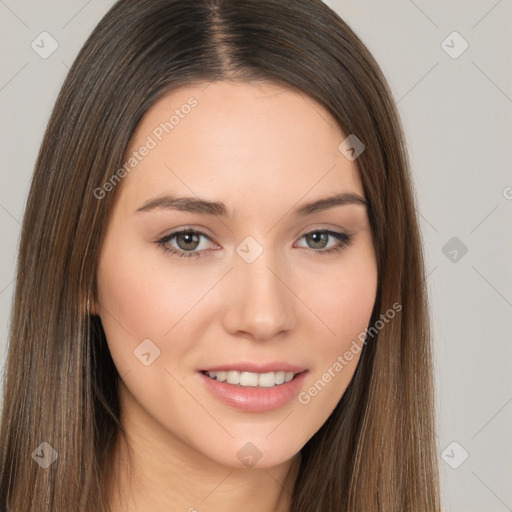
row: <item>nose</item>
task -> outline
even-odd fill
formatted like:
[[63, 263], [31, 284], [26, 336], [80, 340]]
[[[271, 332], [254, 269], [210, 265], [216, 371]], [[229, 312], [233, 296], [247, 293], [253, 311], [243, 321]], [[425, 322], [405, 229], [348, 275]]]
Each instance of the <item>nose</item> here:
[[284, 261], [278, 262], [270, 250], [264, 250], [255, 260], [250, 263], [242, 258], [235, 257], [235, 267], [230, 273], [229, 286], [224, 290], [228, 296], [224, 303], [226, 307], [223, 318], [225, 329], [233, 335], [238, 336], [244, 334], [258, 341], [263, 341], [272, 339], [286, 331], [293, 329], [296, 323], [296, 305], [299, 299], [294, 295], [292, 277], [289, 266]]

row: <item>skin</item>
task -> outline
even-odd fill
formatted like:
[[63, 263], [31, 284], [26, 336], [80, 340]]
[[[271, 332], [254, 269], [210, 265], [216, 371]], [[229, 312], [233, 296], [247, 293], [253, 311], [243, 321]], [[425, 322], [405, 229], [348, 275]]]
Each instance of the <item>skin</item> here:
[[[112, 356], [120, 375], [121, 420], [128, 434], [133, 464], [127, 465], [127, 445], [119, 438], [112, 464], [111, 502], [114, 511], [240, 511], [289, 511], [290, 498], [300, 461], [300, 450], [330, 416], [351, 380], [360, 354], [356, 354], [306, 405], [294, 399], [276, 410], [258, 413], [237, 410], [212, 395], [198, 377], [197, 370], [243, 360], [262, 362], [280, 359], [309, 369], [301, 391], [309, 389], [346, 351], [368, 325], [377, 292], [377, 267], [366, 206], [354, 204], [342, 205], [301, 218], [290, 213], [296, 206], [337, 193], [350, 192], [365, 197], [356, 161], [349, 161], [337, 148], [345, 138], [328, 112], [306, 95], [276, 85], [259, 83], [217, 82], [178, 88], [155, 103], [138, 125], [125, 155], [141, 147], [155, 128], [192, 96], [199, 102], [118, 185], [98, 265], [98, 298], [93, 311], [101, 317]], [[235, 214], [231, 219], [167, 209], [136, 212], [146, 201], [167, 192], [221, 201]], [[212, 241], [200, 236], [200, 245], [176, 237], [167, 244], [177, 250], [203, 253], [200, 258], [185, 258], [166, 253], [154, 242], [182, 227], [205, 231]], [[303, 234], [327, 229], [352, 234], [351, 244], [332, 254], [314, 254], [337, 244], [336, 237], [316, 240]], [[236, 247], [248, 236], [252, 236], [264, 251], [250, 264], [237, 254]], [[133, 353], [144, 339], [151, 339], [161, 354], [147, 367]], [[245, 467], [236, 454], [247, 442], [255, 444], [262, 456], [253, 468]]]

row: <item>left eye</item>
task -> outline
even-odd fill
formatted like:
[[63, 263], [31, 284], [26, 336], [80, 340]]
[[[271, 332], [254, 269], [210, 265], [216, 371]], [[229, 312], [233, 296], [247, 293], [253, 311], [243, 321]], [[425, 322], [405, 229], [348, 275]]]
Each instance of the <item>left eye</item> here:
[[[166, 253], [170, 253], [182, 257], [201, 257], [201, 252], [197, 251], [201, 237], [205, 238], [210, 241], [212, 240], [208, 235], [198, 230], [187, 229], [174, 232], [156, 241], [157, 245]], [[315, 230], [304, 234], [301, 238], [306, 238], [309, 242], [322, 247], [309, 248], [315, 255], [323, 255], [333, 253], [341, 250], [350, 244], [353, 236], [346, 233], [327, 230]], [[336, 244], [328, 248], [323, 247], [324, 243], [331, 237], [337, 240]], [[176, 240], [177, 247], [170, 245], [170, 242]]]
[[318, 244], [322, 245], [324, 241], [333, 238], [337, 240], [335, 244], [329, 248], [319, 248], [321, 250], [315, 250], [319, 247], [313, 248], [313, 252], [313, 254], [322, 255], [333, 253], [341, 250], [350, 244], [353, 236], [346, 233], [327, 230], [316, 230], [304, 234], [301, 238], [311, 239], [314, 244]]

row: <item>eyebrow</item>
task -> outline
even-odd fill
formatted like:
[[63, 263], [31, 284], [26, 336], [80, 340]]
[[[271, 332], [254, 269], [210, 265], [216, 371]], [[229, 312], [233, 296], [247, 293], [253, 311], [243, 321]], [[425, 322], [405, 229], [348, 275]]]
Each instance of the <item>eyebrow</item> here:
[[[232, 218], [234, 211], [229, 213], [226, 205], [222, 202], [212, 201], [190, 196], [181, 196], [169, 194], [165, 194], [148, 200], [134, 213], [151, 211], [156, 209], [171, 210], [175, 210], [206, 215], [218, 216], [226, 218]], [[349, 205], [361, 205], [367, 207], [368, 205], [367, 201], [359, 195], [352, 193], [342, 193], [319, 199], [301, 206], [293, 210], [292, 214], [297, 216], [302, 217], [338, 206]]]

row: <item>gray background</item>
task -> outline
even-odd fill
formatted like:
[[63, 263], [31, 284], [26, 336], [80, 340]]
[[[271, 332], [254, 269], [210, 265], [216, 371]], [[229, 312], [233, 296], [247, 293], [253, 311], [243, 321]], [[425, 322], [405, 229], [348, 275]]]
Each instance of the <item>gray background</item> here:
[[[512, 195], [511, 152], [512, 91], [511, 82], [511, 0], [499, 0], [428, 2], [424, 0], [365, 1], [334, 0], [326, 2], [357, 32], [381, 65], [398, 103], [407, 138], [426, 253], [435, 347], [438, 414], [438, 436], [444, 511], [512, 512], [512, 427], [511, 344], [512, 325], [511, 232]], [[20, 224], [33, 168], [42, 135], [61, 84], [82, 43], [114, 1], [93, 0], [41, 1], [0, 0], [0, 120], [1, 175], [0, 198], [0, 233], [2, 248], [0, 260], [0, 352], [4, 365]], [[30, 47], [33, 41], [43, 47], [39, 35], [46, 30], [59, 44], [55, 52], [45, 59]], [[45, 38], [44, 49], [49, 50], [51, 41]], [[465, 40], [470, 46], [459, 56]], [[450, 34], [456, 30], [464, 40]]]

